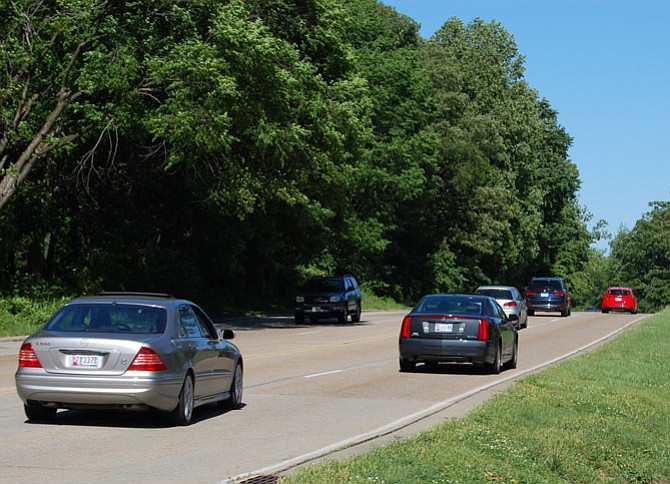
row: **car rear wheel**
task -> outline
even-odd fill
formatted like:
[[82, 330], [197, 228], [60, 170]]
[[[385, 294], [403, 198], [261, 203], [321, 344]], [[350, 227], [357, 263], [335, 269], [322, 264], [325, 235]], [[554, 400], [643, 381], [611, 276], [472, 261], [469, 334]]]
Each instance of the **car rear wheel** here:
[[501, 370], [501, 347], [499, 341], [496, 345], [496, 349], [493, 363], [489, 364], [489, 371], [493, 374], [499, 374]]
[[400, 371], [403, 372], [411, 372], [415, 371], [416, 367], [416, 363], [413, 361], [401, 358], [400, 358], [399, 362], [400, 366]]
[[194, 389], [193, 378], [189, 375], [187, 375], [184, 381], [179, 397], [177, 407], [172, 411], [171, 416], [173, 423], [178, 426], [187, 426], [192, 422], [194, 402]]
[[228, 410], [236, 410], [240, 408], [242, 404], [243, 382], [243, 373], [241, 364], [237, 363], [235, 368], [233, 380], [230, 389], [230, 398], [219, 402], [221, 408]]
[[342, 313], [338, 315], [338, 323], [343, 324], [346, 322], [347, 322], [348, 316], [345, 308], [345, 311]]
[[56, 414], [57, 410], [56, 408], [51, 408], [40, 405], [36, 405], [26, 404], [24, 407], [25, 414], [28, 420], [50, 420], [54, 418]]
[[527, 314], [529, 316], [534, 316], [535, 312], [534, 310], [530, 309], [528, 309]]

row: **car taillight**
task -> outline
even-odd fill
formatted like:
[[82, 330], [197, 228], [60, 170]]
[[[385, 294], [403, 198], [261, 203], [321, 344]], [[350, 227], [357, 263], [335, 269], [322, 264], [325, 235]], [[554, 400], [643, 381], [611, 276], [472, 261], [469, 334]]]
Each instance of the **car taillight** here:
[[42, 368], [41, 362], [39, 360], [35, 352], [31, 343], [24, 343], [21, 347], [19, 353], [19, 367], [28, 368], [30, 367], [35, 368]]
[[526, 293], [527, 296], [533, 296], [537, 294], [537, 292], [535, 291], [527, 290]]
[[553, 294], [556, 296], [563, 297], [565, 294], [563, 290], [555, 290]]
[[513, 301], [509, 301], [511, 302], [506, 302], [504, 305], [504, 307], [517, 307], [517, 303]]
[[142, 347], [137, 354], [128, 369], [128, 370], [139, 371], [164, 371], [168, 369], [162, 359], [155, 350], [147, 347]]
[[403, 338], [409, 338], [410, 336], [410, 329], [411, 317], [408, 315], [406, 315], [403, 320], [401, 328], [400, 337]]
[[489, 330], [488, 325], [488, 321], [485, 319], [480, 319], [479, 322], [478, 340], [480, 341], [484, 341], [488, 340], [488, 334]]

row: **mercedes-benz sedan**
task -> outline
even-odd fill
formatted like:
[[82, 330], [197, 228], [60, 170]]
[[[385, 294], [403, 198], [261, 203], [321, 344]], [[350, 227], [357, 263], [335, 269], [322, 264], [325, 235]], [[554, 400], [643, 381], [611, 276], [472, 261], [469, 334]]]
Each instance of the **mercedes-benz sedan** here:
[[45, 420], [54, 418], [58, 409], [116, 409], [139, 410], [152, 408], [165, 412], [177, 426], [191, 424], [195, 407], [216, 401], [224, 409], [240, 409], [242, 400], [243, 360], [239, 349], [228, 340], [234, 338], [233, 330], [217, 330], [212, 321], [200, 307], [192, 302], [163, 294], [141, 293], [108, 293], [97, 296], [77, 298], [61, 307], [38, 331], [24, 341], [19, 352], [18, 369], [15, 376], [17, 392], [24, 404], [25, 414], [29, 420]]
[[503, 364], [510, 368], [516, 368], [518, 353], [518, 333], [515, 327], [516, 315], [507, 316], [495, 299], [488, 296], [464, 294], [432, 294], [423, 297], [403, 320], [399, 337], [400, 371], [407, 372], [414, 371], [417, 363], [436, 364], [443, 362], [474, 363], [486, 365], [492, 373], [499, 373]]

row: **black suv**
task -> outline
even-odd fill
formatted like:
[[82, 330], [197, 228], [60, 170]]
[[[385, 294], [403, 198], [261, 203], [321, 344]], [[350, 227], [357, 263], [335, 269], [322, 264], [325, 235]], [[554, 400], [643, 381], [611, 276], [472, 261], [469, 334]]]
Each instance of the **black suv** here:
[[571, 298], [567, 287], [563, 279], [559, 277], [533, 277], [526, 291], [527, 311], [528, 315], [534, 315], [535, 311], [559, 311], [564, 318], [571, 315]]
[[321, 277], [314, 277], [308, 280], [300, 293], [295, 299], [295, 323], [302, 324], [307, 316], [310, 322], [314, 322], [322, 318], [337, 318], [339, 323], [346, 323], [350, 315], [352, 322], [359, 322], [361, 317], [361, 293], [358, 283], [354, 277], [350, 275], [343, 276]]

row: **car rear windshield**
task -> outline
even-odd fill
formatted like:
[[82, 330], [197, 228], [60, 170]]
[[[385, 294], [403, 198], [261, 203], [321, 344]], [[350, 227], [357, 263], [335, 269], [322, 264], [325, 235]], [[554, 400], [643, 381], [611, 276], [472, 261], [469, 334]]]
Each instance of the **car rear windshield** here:
[[74, 304], [63, 307], [51, 318], [44, 328], [49, 331], [68, 332], [103, 332], [127, 334], [160, 334], [164, 332], [167, 318], [167, 311], [163, 308], [143, 305], [121, 304]]
[[420, 301], [414, 309], [413, 313], [424, 314], [460, 314], [479, 315], [483, 314], [483, 304], [486, 299], [479, 298], [475, 298], [464, 296], [434, 296], [427, 297]]
[[475, 292], [478, 294], [492, 297], [496, 299], [513, 299], [511, 291], [502, 289], [479, 289]]
[[560, 290], [562, 289], [560, 281], [556, 280], [532, 280], [530, 287], [532, 289], [543, 289], [547, 288], [553, 290]]
[[614, 290], [609, 290], [608, 293], [609, 295], [620, 296], [625, 296], [629, 295], [629, 291], [628, 290], [620, 289], [612, 289]]

